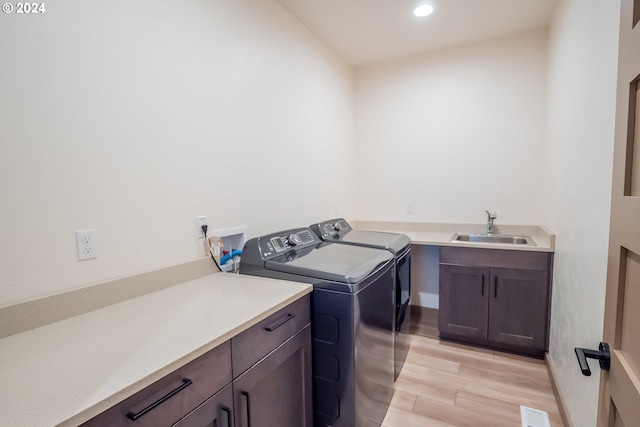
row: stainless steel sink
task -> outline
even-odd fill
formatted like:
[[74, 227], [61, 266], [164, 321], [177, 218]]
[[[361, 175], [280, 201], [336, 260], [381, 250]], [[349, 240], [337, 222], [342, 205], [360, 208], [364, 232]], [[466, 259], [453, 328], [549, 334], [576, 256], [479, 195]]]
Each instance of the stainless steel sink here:
[[530, 236], [520, 236], [496, 234], [476, 234], [456, 233], [450, 241], [472, 242], [485, 243], [508, 244], [525, 245], [536, 246], [536, 245]]

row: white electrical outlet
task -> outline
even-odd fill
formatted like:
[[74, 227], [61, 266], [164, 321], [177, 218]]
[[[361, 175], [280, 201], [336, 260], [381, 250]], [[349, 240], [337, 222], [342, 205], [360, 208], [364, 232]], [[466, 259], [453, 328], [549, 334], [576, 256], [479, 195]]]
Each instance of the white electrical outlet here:
[[415, 209], [415, 205], [413, 201], [408, 201], [406, 207], [406, 212], [409, 214], [413, 214]]
[[87, 230], [80, 230], [76, 231], [76, 235], [77, 253], [78, 260], [84, 260], [97, 258], [97, 246], [96, 229], [89, 229]]
[[207, 217], [205, 216], [197, 216], [196, 219], [196, 225], [197, 227], [196, 232], [196, 236], [199, 238], [204, 238], [204, 235], [202, 229], [203, 224], [208, 226]]

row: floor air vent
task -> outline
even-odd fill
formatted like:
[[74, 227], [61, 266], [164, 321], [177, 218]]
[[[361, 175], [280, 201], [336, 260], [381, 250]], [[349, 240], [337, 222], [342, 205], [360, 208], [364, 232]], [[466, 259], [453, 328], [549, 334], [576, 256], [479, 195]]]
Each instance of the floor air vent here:
[[521, 411], [522, 427], [550, 427], [549, 417], [547, 412], [523, 406], [520, 406]]

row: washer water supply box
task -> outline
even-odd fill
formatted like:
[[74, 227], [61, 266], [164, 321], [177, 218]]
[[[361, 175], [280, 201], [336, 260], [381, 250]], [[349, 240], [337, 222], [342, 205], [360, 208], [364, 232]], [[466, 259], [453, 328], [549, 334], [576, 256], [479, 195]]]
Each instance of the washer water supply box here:
[[[241, 251], [244, 246], [246, 240], [247, 226], [240, 226], [231, 228], [214, 230], [211, 237], [217, 241], [219, 237], [223, 245], [219, 248], [218, 255], [219, 253], [218, 260], [224, 262], [225, 258], [223, 254], [226, 252], [230, 255], [233, 253], [238, 253], [235, 251]], [[220, 267], [223, 272], [232, 272], [234, 263], [229, 255], [225, 264], [220, 264]]]

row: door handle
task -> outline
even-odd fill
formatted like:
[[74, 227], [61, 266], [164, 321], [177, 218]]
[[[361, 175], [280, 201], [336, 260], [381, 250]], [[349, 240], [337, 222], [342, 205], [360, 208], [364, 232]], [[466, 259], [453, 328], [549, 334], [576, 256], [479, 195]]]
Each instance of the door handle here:
[[590, 376], [591, 372], [586, 358], [590, 358], [599, 360], [600, 369], [607, 371], [610, 369], [610, 349], [608, 343], [604, 342], [600, 342], [599, 346], [599, 350], [580, 348], [575, 348], [575, 352], [583, 375]]

